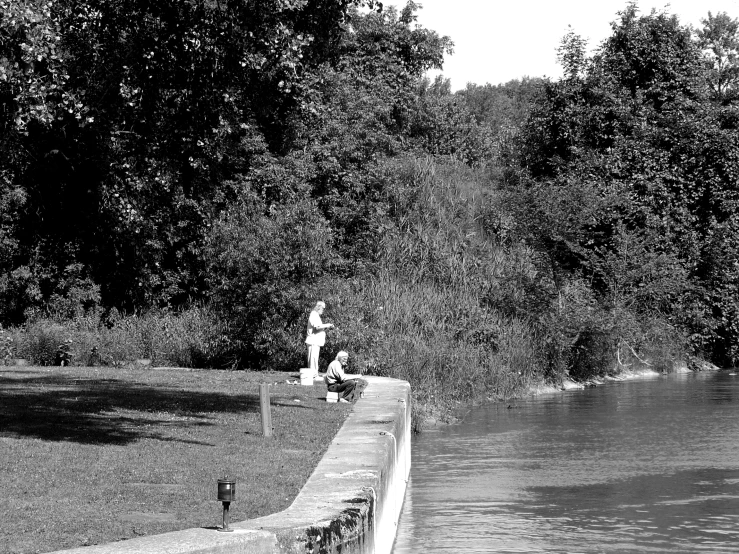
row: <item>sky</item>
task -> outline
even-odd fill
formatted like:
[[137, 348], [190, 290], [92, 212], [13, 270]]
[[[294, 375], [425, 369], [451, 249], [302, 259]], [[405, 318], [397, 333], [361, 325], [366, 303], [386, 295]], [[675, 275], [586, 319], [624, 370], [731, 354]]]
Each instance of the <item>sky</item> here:
[[[451, 80], [452, 90], [463, 89], [468, 82], [482, 85], [486, 83], [497, 84], [526, 76], [558, 78], [562, 74], [556, 58], [556, 51], [569, 26], [578, 34], [587, 39], [591, 49], [612, 33], [610, 23], [617, 18], [617, 12], [623, 10], [627, 4], [626, 0], [415, 0], [423, 6], [417, 13], [419, 24], [451, 38], [454, 43], [454, 55], [446, 57], [442, 74]], [[641, 13], [648, 14], [652, 8], [678, 15], [681, 23], [701, 27], [700, 20], [707, 17], [709, 10], [713, 13], [726, 12], [733, 18], [739, 18], [739, 0], [673, 0], [668, 4], [666, 0], [639, 0], [637, 3]], [[383, 0], [384, 4], [401, 8], [406, 4], [406, 0]], [[440, 72], [431, 72], [432, 77]]]

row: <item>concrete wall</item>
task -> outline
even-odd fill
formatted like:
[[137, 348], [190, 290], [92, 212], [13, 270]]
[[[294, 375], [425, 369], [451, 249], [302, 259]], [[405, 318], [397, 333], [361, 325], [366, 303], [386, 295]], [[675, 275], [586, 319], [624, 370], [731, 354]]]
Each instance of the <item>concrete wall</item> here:
[[411, 428], [410, 385], [406, 382], [387, 378], [369, 377], [364, 399], [359, 400], [317, 467], [291, 506], [285, 511], [261, 518], [233, 524], [234, 532], [224, 533], [207, 529], [192, 529], [107, 544], [61, 551], [57, 554], [289, 554], [296, 553], [388, 554], [392, 549], [410, 470]]

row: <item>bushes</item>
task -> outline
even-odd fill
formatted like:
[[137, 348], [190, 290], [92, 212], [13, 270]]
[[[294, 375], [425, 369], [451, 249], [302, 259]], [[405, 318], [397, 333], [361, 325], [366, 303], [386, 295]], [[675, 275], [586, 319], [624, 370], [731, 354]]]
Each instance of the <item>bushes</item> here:
[[26, 327], [11, 329], [5, 333], [12, 336], [15, 347], [15, 357], [27, 359], [35, 365], [59, 365], [58, 355], [61, 345], [68, 345], [72, 365], [125, 365], [147, 358], [152, 365], [186, 367], [229, 367], [234, 364], [230, 356], [225, 326], [219, 322], [211, 311], [203, 307], [195, 306], [181, 312], [153, 311], [144, 315], [123, 316], [114, 311], [105, 318], [104, 322], [94, 315], [80, 317], [60, 323], [49, 319], [39, 319]]
[[446, 404], [489, 396], [505, 398], [520, 392], [536, 376], [539, 365], [530, 328], [519, 320], [505, 318], [494, 312], [479, 308], [479, 297], [459, 288], [447, 288], [428, 283], [409, 283], [401, 276], [387, 274], [365, 287], [363, 304], [373, 308], [372, 314], [366, 314], [365, 326], [374, 330], [375, 341], [367, 350], [359, 349], [360, 363], [368, 372], [409, 380], [413, 385], [414, 399], [422, 404]]
[[15, 359], [16, 347], [15, 338], [12, 333], [0, 327], [0, 360], [3, 365], [9, 365], [14, 357]]
[[388, 218], [376, 234], [378, 260], [357, 260], [357, 266], [333, 255], [331, 228], [309, 199], [286, 201], [283, 205], [271, 206], [246, 186], [239, 205], [215, 222], [208, 244], [215, 308], [222, 319], [228, 318], [229, 347], [241, 366], [295, 370], [303, 364], [305, 326], [310, 309], [318, 298], [327, 303], [324, 320], [334, 323], [320, 361], [325, 364], [341, 349], [351, 352], [350, 370], [405, 379], [412, 383], [415, 399], [422, 411], [480, 397], [506, 397], [519, 393], [542, 375], [546, 357], [540, 347], [541, 331], [529, 318], [547, 308], [549, 284], [541, 281], [530, 250], [518, 243], [504, 243], [487, 224], [506, 220], [496, 202], [500, 201], [482, 173], [473, 171], [461, 164], [439, 165], [427, 159], [403, 161], [392, 167], [392, 177], [383, 182], [383, 203], [389, 207]]
[[42, 297], [37, 277], [28, 266], [22, 266], [10, 271], [4, 272], [0, 271], [0, 322], [9, 325], [17, 325], [24, 321], [27, 310], [37, 304]]
[[[506, 397], [523, 392], [532, 381], [540, 378], [543, 364], [535, 326], [512, 310], [501, 310], [497, 301], [505, 290], [528, 300], [531, 296], [526, 288], [518, 286], [520, 276], [535, 272], [526, 250], [517, 244], [504, 245], [485, 227], [495, 209], [496, 193], [485, 180], [484, 173], [472, 171], [460, 164], [439, 165], [427, 159], [407, 162], [399, 171], [400, 179], [387, 193], [395, 229], [384, 236], [379, 270], [356, 285], [357, 307], [354, 326], [368, 337], [345, 342], [356, 355], [358, 364], [363, 371], [410, 380], [418, 410], [416, 421], [428, 412], [453, 406], [457, 403], [485, 397]], [[343, 324], [338, 318], [335, 322], [340, 329]]]
[[224, 213], [215, 223], [206, 245], [213, 304], [221, 319], [230, 322], [225, 330], [238, 366], [261, 367], [266, 363], [281, 368], [297, 363], [296, 355], [285, 351], [285, 344], [294, 344], [297, 326], [304, 326], [303, 313], [315, 299], [310, 287], [318, 278], [330, 269], [335, 260], [331, 249], [333, 240], [331, 229], [311, 199], [302, 197], [295, 198], [283, 205], [268, 205], [250, 188], [243, 192], [238, 203]]
[[[547, 255], [546, 240], [528, 245], [529, 234], [520, 233], [521, 213], [526, 212], [525, 193], [512, 206], [513, 190], [500, 190], [497, 176], [456, 164], [441, 165], [425, 159], [401, 170], [400, 185], [387, 192], [396, 229], [383, 239], [381, 270], [364, 284], [365, 323], [380, 339], [365, 351], [365, 367], [381, 374], [407, 379], [414, 385], [415, 400], [421, 404], [447, 404], [480, 396], [507, 397], [524, 392], [532, 382], [546, 380], [557, 384], [567, 377], [586, 380], [638, 365], [668, 369], [684, 356], [686, 340], [669, 322], [670, 300], [686, 287], [680, 263], [653, 246], [654, 237], [617, 233], [612, 237], [613, 251], [602, 250], [586, 270], [579, 273]], [[526, 220], [539, 226], [530, 213]]]
[[44, 366], [55, 365], [57, 357], [57, 352], [61, 344], [66, 344], [69, 339], [67, 330], [60, 325], [51, 323], [46, 324], [40, 322], [32, 325], [28, 328], [22, 341], [22, 347], [19, 349], [20, 357], [28, 359], [35, 365], [40, 365]]

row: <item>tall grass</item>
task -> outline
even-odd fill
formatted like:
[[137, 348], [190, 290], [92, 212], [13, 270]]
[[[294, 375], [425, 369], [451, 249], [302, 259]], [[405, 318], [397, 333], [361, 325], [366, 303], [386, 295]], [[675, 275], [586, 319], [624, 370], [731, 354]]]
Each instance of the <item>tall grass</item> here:
[[199, 305], [180, 312], [160, 311], [153, 310], [143, 315], [123, 315], [116, 312], [101, 318], [99, 313], [89, 313], [64, 321], [48, 318], [38, 318], [23, 327], [5, 330], [12, 339], [14, 358], [24, 358], [37, 365], [54, 365], [57, 361], [57, 353], [59, 346], [65, 343], [69, 344], [72, 365], [113, 365], [118, 366], [132, 364], [146, 360], [147, 365], [186, 367], [221, 367], [228, 364], [228, 344], [225, 338], [224, 326], [210, 310]]
[[494, 191], [485, 185], [481, 175], [461, 165], [440, 168], [429, 160], [421, 160], [408, 167], [398, 187], [390, 191], [388, 201], [397, 228], [383, 240], [381, 267], [377, 274], [363, 281], [360, 293], [367, 328], [372, 329], [377, 340], [356, 349], [362, 366], [369, 372], [408, 380], [412, 384], [416, 411], [416, 424], [429, 415], [438, 417], [457, 403], [484, 398], [507, 398], [520, 393], [541, 376], [542, 361], [534, 328], [526, 320], [491, 306], [491, 295], [498, 296], [497, 300], [520, 293], [515, 284], [523, 278], [530, 280], [535, 269], [526, 248], [517, 244], [506, 245], [488, 229], [491, 218], [501, 220], [489, 211], [494, 202]]
[[520, 320], [504, 318], [495, 312], [479, 308], [479, 298], [460, 288], [438, 286], [432, 283], [412, 283], [397, 275], [385, 274], [367, 285], [363, 292], [368, 305], [375, 305], [374, 324], [379, 336], [371, 351], [359, 352], [366, 370], [376, 374], [408, 380], [412, 384], [416, 411], [416, 424], [427, 415], [438, 417], [456, 404], [484, 398], [508, 398], [525, 390], [536, 376], [538, 363], [530, 330]]

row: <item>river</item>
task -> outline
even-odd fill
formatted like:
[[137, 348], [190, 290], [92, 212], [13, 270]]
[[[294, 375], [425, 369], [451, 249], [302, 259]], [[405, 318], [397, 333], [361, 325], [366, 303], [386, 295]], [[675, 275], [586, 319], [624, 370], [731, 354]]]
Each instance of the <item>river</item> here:
[[475, 409], [461, 424], [414, 436], [411, 473], [393, 554], [444, 552], [459, 554], [496, 552], [509, 553], [739, 552], [739, 375], [724, 371], [612, 382], [593, 388], [554, 393]]

